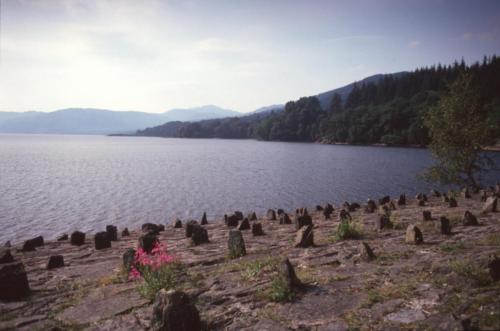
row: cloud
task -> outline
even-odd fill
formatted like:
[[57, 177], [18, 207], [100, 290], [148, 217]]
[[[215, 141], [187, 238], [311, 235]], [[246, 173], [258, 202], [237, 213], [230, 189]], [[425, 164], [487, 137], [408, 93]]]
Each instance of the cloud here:
[[407, 44], [408, 46], [408, 47], [412, 48], [416, 48], [420, 46], [420, 41], [416, 40], [414, 40], [412, 41]]

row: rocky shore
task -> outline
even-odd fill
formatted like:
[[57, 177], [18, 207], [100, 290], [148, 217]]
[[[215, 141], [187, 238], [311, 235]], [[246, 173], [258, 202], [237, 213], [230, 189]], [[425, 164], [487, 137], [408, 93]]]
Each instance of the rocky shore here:
[[[111, 225], [98, 234], [75, 233], [61, 236], [58, 241], [46, 241], [41, 237], [34, 238], [17, 247], [0, 247], [0, 330], [141, 330], [154, 329], [171, 330], [177, 329], [236, 330], [493, 330], [500, 329], [500, 218], [498, 201], [500, 190], [498, 186], [476, 193], [465, 191], [444, 195], [436, 191], [411, 197], [385, 197], [360, 203], [352, 202], [337, 206], [325, 204], [310, 210], [303, 208], [293, 211], [271, 210], [265, 215], [231, 213], [223, 220], [207, 219], [205, 215], [196, 222], [177, 221], [164, 225], [146, 224], [139, 230], [118, 229]], [[126, 269], [138, 245], [146, 249], [156, 238], [181, 265], [174, 291], [160, 291], [155, 300], [149, 300], [139, 294], [137, 287], [141, 280], [130, 280]], [[277, 286], [277, 279], [285, 279], [285, 288]]]

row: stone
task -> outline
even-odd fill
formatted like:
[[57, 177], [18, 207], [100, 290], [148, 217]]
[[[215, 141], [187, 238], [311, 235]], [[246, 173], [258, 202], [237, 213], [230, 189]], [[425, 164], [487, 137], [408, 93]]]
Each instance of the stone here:
[[1, 248], [0, 249], [0, 264], [10, 263], [14, 261], [14, 259], [11, 253], [9, 248], [3, 247]]
[[112, 225], [107, 225], [106, 228], [106, 232], [109, 240], [112, 241], [118, 241], [118, 234], [117, 227]]
[[78, 231], [74, 231], [71, 235], [70, 239], [70, 243], [73, 245], [80, 246], [84, 244], [85, 242], [85, 233]]
[[387, 203], [390, 202], [390, 196], [384, 196], [383, 198], [379, 199], [379, 204], [382, 205]]
[[33, 240], [26, 240], [23, 245], [21, 249], [22, 252], [27, 252], [34, 251], [37, 249], [32, 241]]
[[149, 223], [144, 223], [143, 225], [142, 223], [141, 229], [143, 232], [148, 233], [155, 235], [158, 235], [159, 233], [160, 232], [157, 224]]
[[451, 225], [450, 221], [447, 217], [443, 216], [441, 216], [440, 219], [440, 226], [441, 234], [446, 235], [451, 235]]
[[194, 226], [198, 225], [198, 222], [194, 220], [193, 220], [186, 222], [185, 234], [186, 238], [190, 238], [192, 234], [192, 230]]
[[208, 243], [209, 242], [207, 229], [197, 224], [192, 226], [191, 243], [196, 246], [204, 243]]
[[379, 214], [382, 215], [388, 215], [388, 217], [391, 213], [391, 211], [388, 205], [386, 204], [382, 205], [380, 205], [378, 211]]
[[124, 237], [130, 236], [130, 233], [127, 227], [123, 229], [121, 234], [123, 238]]
[[106, 232], [99, 232], [94, 235], [94, 241], [95, 249], [98, 250], [104, 249], [107, 248], [111, 248], [111, 242], [109, 238], [109, 234]]
[[402, 205], [406, 205], [406, 196], [405, 194], [401, 194], [399, 198], [398, 199], [397, 204], [401, 206]]
[[448, 194], [443, 194], [441, 198], [442, 202], [445, 203], [449, 203], [450, 200], [448, 196], [446, 195]]
[[284, 210], [282, 209], [277, 209], [277, 215], [281, 215], [279, 214], [284, 213]]
[[425, 206], [425, 200], [421, 199], [419, 199], [417, 203], [418, 206]]
[[46, 267], [49, 270], [53, 269], [58, 268], [64, 267], [64, 257], [61, 255], [52, 255], [54, 256], [50, 256]]
[[248, 215], [248, 219], [251, 221], [257, 220], [257, 217], [255, 212], [253, 212]]
[[424, 221], [428, 221], [432, 220], [432, 218], [431, 211], [427, 210], [426, 210], [422, 211], [423, 222]]
[[365, 213], [374, 213], [377, 208], [375, 201], [369, 199], [368, 198], [367, 203], [364, 209]]
[[44, 246], [44, 240], [43, 236], [39, 236], [37, 237], [36, 237], [32, 239], [29, 240], [32, 242], [32, 243], [34, 247], [39, 247]]
[[228, 215], [230, 216], [225, 215], [225, 224], [229, 227], [237, 227], [239, 222], [239, 220], [237, 216], [233, 214], [234, 215]]
[[497, 204], [498, 198], [496, 197], [488, 197], [483, 205], [482, 209], [482, 213], [484, 214], [492, 212], [497, 212]]
[[452, 197], [450, 197], [448, 203], [448, 207], [450, 208], [454, 208], [458, 206], [457, 203], [456, 199]]
[[375, 223], [377, 231], [378, 230], [388, 229], [392, 229], [393, 227], [393, 225], [390, 219], [387, 215], [381, 215], [376, 219]]
[[294, 247], [299, 248], [297, 247], [304, 248], [314, 246], [313, 226], [312, 225], [308, 225], [302, 227], [297, 231], [294, 243]]
[[440, 196], [441, 198], [441, 193], [439, 191], [432, 189], [430, 193], [431, 196], [439, 198]]
[[0, 264], [0, 300], [11, 301], [18, 300], [29, 295], [30, 291], [27, 275], [24, 266], [22, 262], [12, 262], [14, 263]]
[[158, 232], [162, 232], [165, 231], [165, 226], [162, 224], [157, 224], [157, 226]]
[[423, 200], [425, 202], [429, 201], [428, 200], [426, 195], [422, 193], [419, 193], [416, 195], [416, 199], [419, 200]]
[[238, 219], [238, 221], [241, 220], [243, 220], [244, 217], [242, 212], [240, 211], [235, 211], [234, 214]]
[[230, 230], [229, 233], [228, 242], [228, 246], [229, 254], [230, 258], [237, 258], [246, 255], [246, 250], [242, 232], [238, 230]]
[[328, 203], [322, 208], [323, 214], [326, 217], [324, 218], [329, 218], [329, 217], [334, 211], [334, 206], [329, 203]]
[[200, 223], [201, 225], [205, 225], [209, 223], [208, 222], [206, 212], [204, 212]]
[[350, 205], [349, 211], [353, 212], [360, 208], [361, 208], [360, 204], [356, 202], [352, 202]]
[[135, 265], [135, 258], [136, 250], [132, 248], [128, 248], [124, 253], [122, 257], [123, 265], [123, 271], [124, 269], [127, 273], [130, 271], [131, 267]]
[[463, 188], [461, 191], [461, 197], [464, 198], [469, 199], [471, 198], [471, 194], [468, 188]]
[[10, 241], [8, 241], [4, 243], [4, 247], [11, 247], [12, 246]]
[[288, 258], [284, 258], [279, 265], [278, 270], [278, 274], [284, 281], [287, 285], [290, 290], [294, 291], [303, 287], [303, 285], [301, 281], [297, 277], [294, 269]]
[[264, 235], [263, 229], [262, 228], [262, 224], [260, 223], [253, 223], [252, 226], [252, 232], [253, 236], [260, 236]]
[[202, 331], [202, 325], [199, 312], [195, 306], [190, 300], [187, 294], [178, 290], [169, 290], [161, 289], [157, 294], [153, 306], [153, 312], [151, 321], [152, 329], [159, 331]]
[[484, 202], [487, 200], [487, 194], [486, 190], [482, 190], [479, 192], [480, 198], [480, 199], [483, 203]]
[[287, 213], [283, 213], [279, 215], [279, 224], [283, 225], [286, 224], [291, 224], [292, 222], [288, 214]]
[[389, 208], [389, 210], [393, 211], [397, 209], [396, 206], [393, 201], [391, 201], [387, 204]]
[[276, 220], [276, 213], [273, 209], [269, 209], [267, 212], [267, 219], [270, 220]]
[[150, 254], [155, 245], [159, 243], [158, 237], [156, 235], [149, 233], [148, 233], [139, 237], [138, 242], [138, 247], [143, 249], [146, 253]]
[[405, 241], [406, 243], [415, 244], [422, 244], [423, 242], [423, 237], [422, 233], [418, 227], [414, 225], [409, 225], [407, 228], [406, 232]]
[[323, 207], [320, 205], [316, 205], [316, 211], [323, 211]]
[[65, 241], [69, 239], [69, 238], [68, 234], [64, 233], [65, 234], [61, 234], [58, 238], [57, 236], [57, 241]]
[[302, 227], [308, 225], [312, 225], [312, 217], [307, 214], [295, 214], [294, 221], [296, 231], [297, 230], [298, 230]]
[[176, 219], [174, 223], [174, 228], [182, 228], [182, 221], [180, 219]]
[[466, 226], [475, 226], [479, 225], [477, 218], [469, 211], [465, 211], [463, 219], [463, 225]]
[[358, 253], [359, 253], [362, 260], [366, 261], [370, 261], [374, 259], [376, 257], [371, 248], [366, 242], [361, 242], [358, 246]]
[[237, 229], [241, 231], [242, 230], [249, 230], [250, 228], [250, 223], [248, 219], [249, 218], [244, 218], [239, 224], [237, 228]]
[[489, 262], [488, 264], [489, 272], [491, 276], [494, 281], [499, 281], [500, 279], [500, 258], [494, 256]]

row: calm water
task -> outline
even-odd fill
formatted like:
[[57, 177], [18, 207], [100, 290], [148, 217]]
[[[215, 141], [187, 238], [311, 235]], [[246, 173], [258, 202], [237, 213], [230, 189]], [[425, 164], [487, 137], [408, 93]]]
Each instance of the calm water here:
[[430, 186], [417, 180], [416, 175], [431, 162], [429, 151], [420, 149], [338, 146], [230, 140], [204, 140], [87, 136], [21, 135], [0, 135], [0, 242], [10, 240], [14, 242], [41, 234], [48, 238], [54, 238], [59, 234], [77, 229], [87, 231], [101, 230], [108, 224], [136, 228], [145, 222], [167, 222], [174, 217], [199, 219], [204, 211], [212, 218], [234, 210], [264, 212], [269, 208], [283, 208], [287, 210], [326, 202], [363, 201], [370, 197], [377, 198], [385, 194], [413, 193], [430, 190]]

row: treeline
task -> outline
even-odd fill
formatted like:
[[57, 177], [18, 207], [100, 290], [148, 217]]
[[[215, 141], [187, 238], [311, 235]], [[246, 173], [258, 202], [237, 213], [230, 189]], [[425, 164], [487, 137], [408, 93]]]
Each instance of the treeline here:
[[468, 66], [463, 62], [445, 66], [440, 65], [423, 68], [401, 75], [384, 75], [378, 82], [355, 84], [347, 97], [343, 99], [335, 93], [327, 109], [322, 109], [317, 97], [306, 97], [286, 103], [284, 110], [236, 118], [230, 118], [189, 123], [176, 122], [168, 123], [158, 127], [138, 131], [138, 135], [198, 138], [252, 138], [264, 140], [293, 141], [362, 144], [382, 143], [392, 145], [427, 145], [429, 141], [428, 132], [423, 123], [424, 114], [439, 101], [441, 93], [446, 89], [448, 84], [456, 79], [461, 72], [470, 72], [473, 76], [485, 108], [491, 119], [492, 126], [500, 127], [500, 58], [494, 56], [484, 58], [482, 62]]

